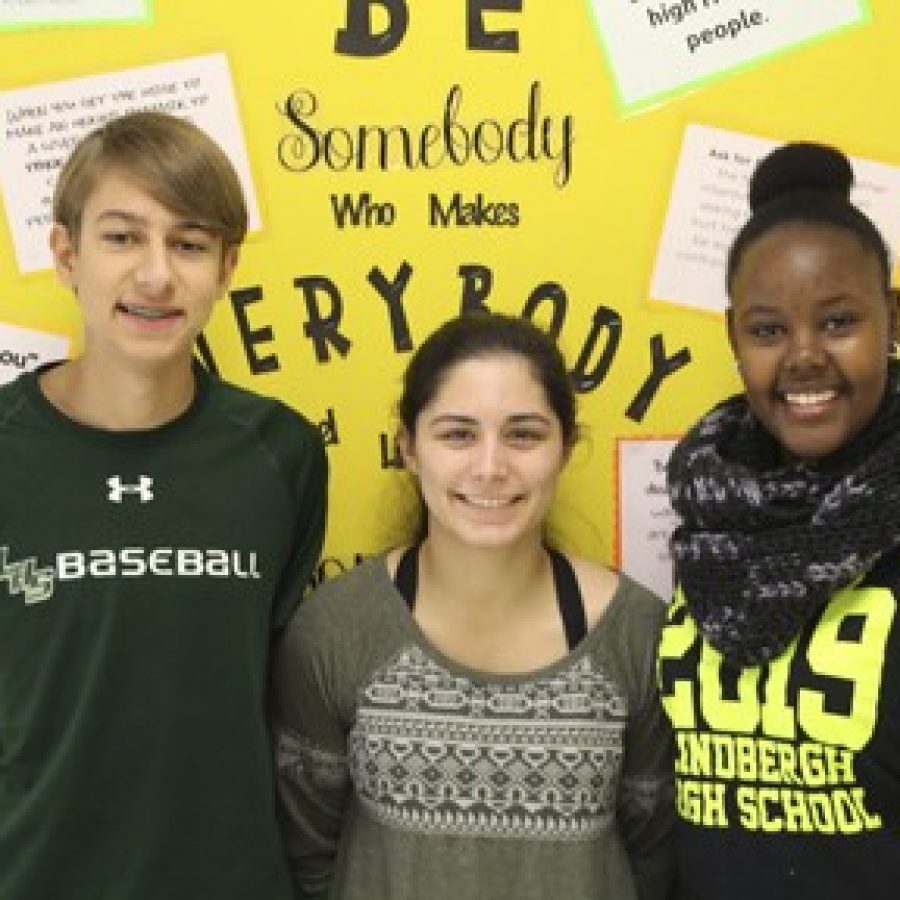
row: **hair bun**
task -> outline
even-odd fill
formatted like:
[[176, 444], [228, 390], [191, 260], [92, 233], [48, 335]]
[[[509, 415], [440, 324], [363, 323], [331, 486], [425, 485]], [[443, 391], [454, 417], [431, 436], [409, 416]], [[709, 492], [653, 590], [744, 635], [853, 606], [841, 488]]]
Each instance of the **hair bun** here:
[[778, 147], [759, 162], [751, 178], [749, 189], [749, 205], [754, 212], [782, 195], [798, 192], [818, 192], [835, 196], [849, 201], [849, 193], [854, 181], [852, 166], [846, 156], [834, 147], [810, 142], [793, 142]]

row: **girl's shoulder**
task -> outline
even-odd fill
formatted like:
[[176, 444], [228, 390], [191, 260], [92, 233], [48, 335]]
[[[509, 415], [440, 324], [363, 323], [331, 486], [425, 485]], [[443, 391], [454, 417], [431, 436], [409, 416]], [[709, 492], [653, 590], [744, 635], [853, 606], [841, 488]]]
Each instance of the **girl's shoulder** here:
[[363, 560], [352, 568], [325, 581], [300, 603], [278, 644], [277, 657], [282, 671], [306, 669], [331, 672], [328, 677], [333, 684], [356, 685], [380, 659], [392, 652], [405, 639], [404, 606], [387, 574], [383, 554]]
[[565, 554], [574, 572], [581, 591], [589, 629], [607, 618], [621, 627], [631, 622], [638, 627], [644, 626], [654, 629], [660, 627], [665, 616], [666, 607], [661, 598], [626, 574], [587, 558]]
[[581, 594], [588, 626], [591, 627], [603, 617], [619, 589], [621, 577], [616, 571], [598, 562], [582, 557], [564, 554], [575, 575]]
[[384, 554], [364, 559], [352, 567], [322, 582], [299, 604], [286, 630], [286, 641], [305, 645], [326, 644], [338, 637], [351, 633], [363, 633], [394, 622], [397, 611], [404, 609], [386, 569]]

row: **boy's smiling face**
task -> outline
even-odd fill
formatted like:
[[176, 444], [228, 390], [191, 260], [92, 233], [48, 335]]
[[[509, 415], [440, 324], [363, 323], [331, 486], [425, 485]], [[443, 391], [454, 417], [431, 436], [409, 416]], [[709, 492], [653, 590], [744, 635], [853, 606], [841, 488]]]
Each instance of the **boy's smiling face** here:
[[62, 224], [54, 225], [50, 240], [59, 279], [77, 294], [84, 319], [86, 360], [95, 355], [114, 356], [143, 369], [189, 362], [195, 338], [207, 322], [215, 301], [227, 288], [237, 260], [237, 248], [224, 248], [220, 237], [212, 233], [203, 222], [193, 221], [162, 206], [125, 172], [113, 168], [102, 175], [84, 205], [78, 235], [72, 235]]

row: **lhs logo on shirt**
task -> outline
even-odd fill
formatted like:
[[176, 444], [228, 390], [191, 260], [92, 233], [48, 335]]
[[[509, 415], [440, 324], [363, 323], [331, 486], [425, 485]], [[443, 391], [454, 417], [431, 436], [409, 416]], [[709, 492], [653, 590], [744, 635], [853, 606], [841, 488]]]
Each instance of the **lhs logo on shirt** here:
[[141, 475], [136, 483], [124, 483], [120, 475], [107, 478], [107, 484], [109, 488], [108, 499], [114, 503], [121, 504], [125, 495], [132, 495], [138, 498], [141, 504], [148, 503], [154, 499], [153, 486], [154, 480], [151, 476]]
[[22, 595], [26, 605], [40, 603], [53, 595], [55, 569], [51, 567], [39, 567], [36, 558], [31, 557], [17, 561], [11, 560], [9, 556], [9, 546], [0, 546], [0, 582], [6, 582], [10, 595]]

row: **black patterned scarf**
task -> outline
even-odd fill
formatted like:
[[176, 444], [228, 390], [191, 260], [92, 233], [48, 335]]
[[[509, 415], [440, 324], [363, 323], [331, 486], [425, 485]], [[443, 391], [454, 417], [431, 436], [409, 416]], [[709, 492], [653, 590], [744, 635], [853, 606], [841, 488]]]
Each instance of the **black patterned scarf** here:
[[885, 399], [867, 427], [837, 452], [813, 464], [784, 461], [777, 443], [752, 414], [742, 394], [726, 400], [704, 416], [674, 449], [668, 467], [670, 500], [682, 523], [674, 531], [671, 545], [676, 583], [682, 587], [688, 607], [702, 633], [726, 658], [738, 665], [755, 665], [774, 658], [786, 648], [808, 620], [823, 608], [834, 592], [858, 579], [886, 552], [900, 544], [900, 365], [891, 361]]

